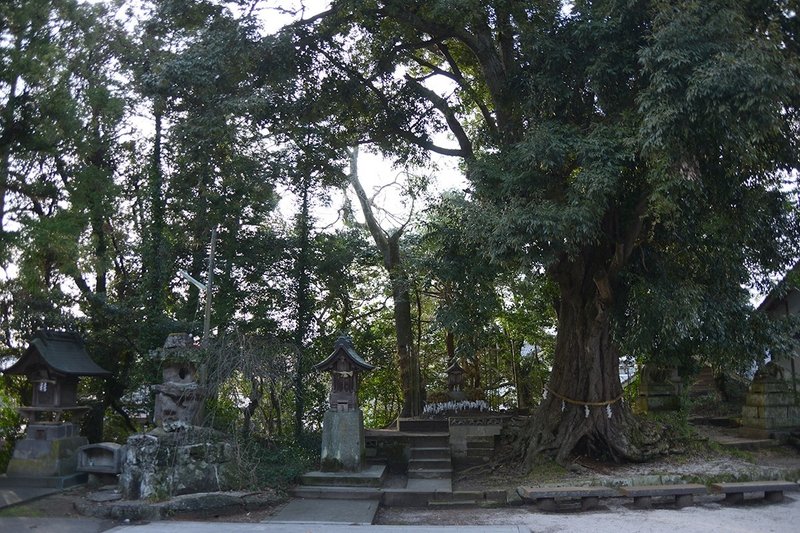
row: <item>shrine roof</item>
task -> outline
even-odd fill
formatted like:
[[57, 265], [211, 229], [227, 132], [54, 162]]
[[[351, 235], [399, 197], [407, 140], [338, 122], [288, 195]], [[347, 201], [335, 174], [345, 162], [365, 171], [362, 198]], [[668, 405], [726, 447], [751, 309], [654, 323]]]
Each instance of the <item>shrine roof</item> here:
[[448, 367], [445, 372], [447, 373], [456, 372], [464, 372], [463, 368], [459, 365], [458, 361], [456, 359], [453, 364]]
[[323, 371], [333, 366], [340, 353], [344, 353], [346, 357], [350, 359], [357, 368], [363, 371], [368, 371], [374, 369], [375, 367], [366, 362], [355, 350], [355, 349], [349, 336], [340, 336], [335, 343], [333, 352], [324, 360], [318, 364], [314, 365], [314, 369], [318, 371]]
[[76, 376], [108, 376], [112, 374], [97, 365], [87, 353], [83, 342], [79, 335], [70, 332], [40, 330], [34, 336], [22, 357], [3, 372], [7, 374], [25, 374], [30, 367], [38, 364], [42, 361], [56, 372], [67, 375]]

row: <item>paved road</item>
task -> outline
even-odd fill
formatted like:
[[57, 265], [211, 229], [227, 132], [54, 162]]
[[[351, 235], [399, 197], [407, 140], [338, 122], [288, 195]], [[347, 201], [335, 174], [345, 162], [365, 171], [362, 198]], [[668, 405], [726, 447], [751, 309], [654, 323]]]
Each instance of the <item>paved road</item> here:
[[392, 515], [415, 525], [397, 526], [308, 523], [294, 524], [199, 522], [166, 521], [143, 524], [123, 524], [91, 519], [0, 518], [0, 533], [131, 533], [347, 533], [357, 532], [374, 533], [406, 533], [441, 532], [552, 533], [585, 531], [595, 533], [684, 533], [786, 533], [800, 530], [800, 496], [787, 497], [785, 502], [777, 504], [747, 502], [742, 506], [730, 507], [717, 503], [706, 503], [682, 509], [633, 510], [621, 505], [596, 511], [559, 514], [538, 513], [526, 508], [459, 510], [451, 515], [466, 523], [482, 523], [474, 526], [447, 526], [427, 525], [441, 520], [442, 510], [419, 509], [393, 510]]

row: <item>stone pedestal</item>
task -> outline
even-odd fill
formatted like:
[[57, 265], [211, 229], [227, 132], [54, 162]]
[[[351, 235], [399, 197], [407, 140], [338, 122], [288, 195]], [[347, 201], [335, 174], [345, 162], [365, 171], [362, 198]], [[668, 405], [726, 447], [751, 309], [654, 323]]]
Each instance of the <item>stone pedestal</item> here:
[[363, 464], [365, 452], [365, 445], [363, 415], [360, 409], [344, 411], [329, 410], [324, 414], [321, 454], [321, 471], [326, 472], [349, 471], [353, 472], [360, 471]]
[[76, 473], [78, 449], [88, 443], [87, 439], [79, 434], [78, 428], [73, 423], [45, 424], [32, 423], [27, 426], [26, 438], [17, 442], [11, 459], [8, 466], [7, 473], [8, 477], [53, 477], [70, 476]]
[[173, 496], [201, 492], [229, 491], [236, 483], [236, 470], [232, 446], [222, 439], [221, 435], [208, 428], [188, 426], [169, 431], [159, 427], [149, 433], [129, 436], [120, 474], [120, 485], [123, 496], [127, 499], [161, 499]]
[[782, 374], [780, 367], [771, 363], [758, 372], [749, 389], [742, 412], [742, 425], [740, 432], [743, 436], [754, 438], [769, 438], [800, 428], [800, 407], [797, 403], [794, 395]]

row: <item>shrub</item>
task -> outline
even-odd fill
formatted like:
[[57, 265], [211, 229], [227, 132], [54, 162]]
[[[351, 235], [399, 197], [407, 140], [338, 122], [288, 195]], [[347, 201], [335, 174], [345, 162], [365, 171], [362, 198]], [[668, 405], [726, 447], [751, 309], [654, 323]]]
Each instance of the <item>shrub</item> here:
[[431, 392], [427, 394], [427, 403], [431, 404], [436, 403], [442, 403], [447, 402], [451, 399], [447, 391], [436, 390]]

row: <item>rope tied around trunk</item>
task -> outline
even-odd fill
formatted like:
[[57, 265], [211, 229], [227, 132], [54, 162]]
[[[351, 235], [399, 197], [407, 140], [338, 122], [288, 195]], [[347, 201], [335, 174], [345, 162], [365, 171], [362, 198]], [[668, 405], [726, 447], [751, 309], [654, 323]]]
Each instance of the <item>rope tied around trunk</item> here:
[[544, 392], [544, 399], [547, 399], [548, 393], [561, 400], [562, 402], [562, 413], [565, 409], [567, 403], [578, 406], [584, 407], [585, 413], [585, 417], [588, 418], [590, 411], [589, 407], [605, 407], [608, 418], [610, 419], [612, 415], [612, 411], [611, 406], [618, 401], [624, 401], [622, 393], [615, 398], [610, 400], [596, 402], [592, 402], [577, 400], [567, 397], [555, 391], [546, 385]]

